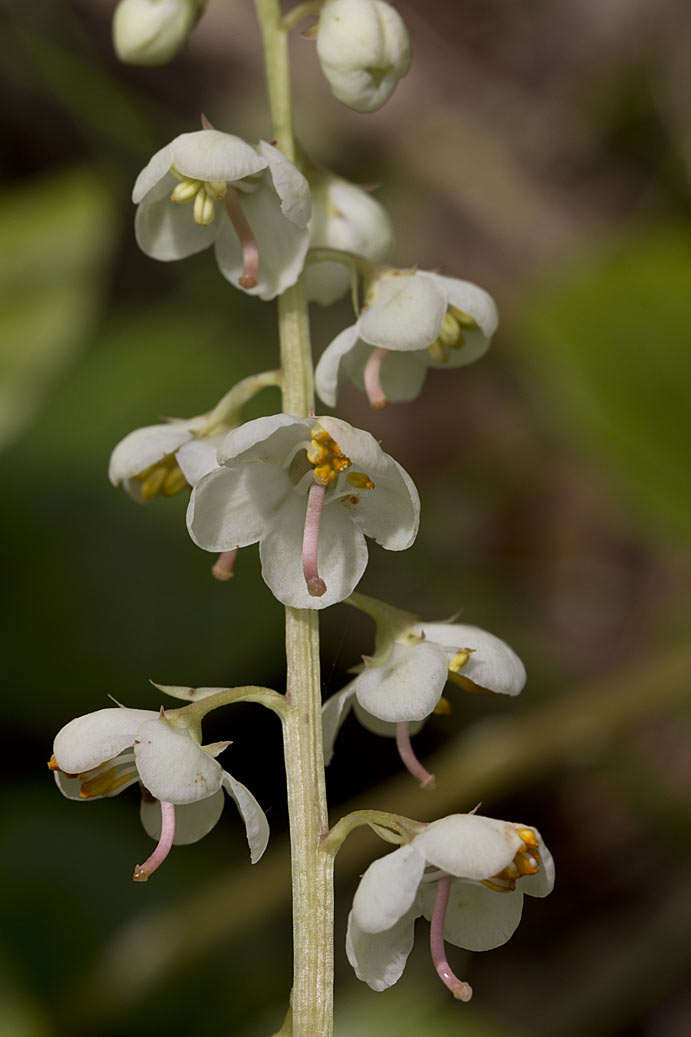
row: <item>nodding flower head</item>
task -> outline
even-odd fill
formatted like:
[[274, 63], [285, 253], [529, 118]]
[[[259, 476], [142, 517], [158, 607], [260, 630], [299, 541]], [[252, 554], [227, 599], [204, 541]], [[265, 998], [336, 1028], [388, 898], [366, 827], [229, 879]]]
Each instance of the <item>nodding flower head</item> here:
[[213, 246], [220, 271], [231, 284], [263, 299], [271, 299], [296, 282], [302, 270], [309, 237], [307, 228], [311, 211], [310, 192], [306, 179], [276, 147], [262, 140], [256, 148], [237, 137], [209, 127], [181, 135], [156, 153], [139, 175], [133, 190], [133, 201], [138, 205], [135, 227], [138, 244], [147, 255], [162, 261], [178, 260]]
[[205, 550], [224, 553], [259, 541], [263, 579], [282, 603], [298, 608], [323, 608], [347, 597], [359, 581], [367, 564], [366, 535], [388, 550], [403, 550], [414, 542], [419, 522], [419, 497], [410, 476], [380, 446], [370, 434], [333, 417], [299, 418], [283, 414], [254, 419], [228, 434], [218, 453], [220, 468], [201, 479], [193, 491], [188, 512], [188, 528], [193, 540]]
[[447, 370], [467, 365], [480, 358], [487, 351], [498, 323], [496, 306], [489, 294], [475, 284], [426, 271], [383, 269], [370, 282], [362, 311], [356, 323], [343, 330], [327, 347], [317, 365], [315, 380], [318, 395], [329, 406], [335, 405], [341, 383], [346, 377], [365, 390], [372, 407], [379, 410], [388, 402], [409, 401], [421, 392], [428, 368]]
[[554, 888], [554, 861], [535, 828], [471, 814], [455, 814], [434, 822], [407, 844], [370, 865], [358, 886], [349, 918], [346, 942], [347, 956], [358, 977], [376, 991], [387, 989], [399, 980], [413, 945], [415, 920], [422, 915], [430, 921], [430, 947], [433, 964], [440, 978], [458, 1000], [469, 1001], [473, 990], [455, 975], [446, 957], [444, 942], [473, 951], [489, 950], [503, 944], [511, 937], [521, 918], [524, 894], [543, 898]]
[[252, 862], [258, 861], [267, 845], [269, 830], [264, 813], [250, 791], [222, 768], [215, 758], [231, 743], [224, 742], [201, 746], [196, 725], [186, 721], [185, 708], [159, 712], [120, 707], [103, 709], [72, 720], [56, 735], [50, 766], [60, 790], [67, 798], [82, 802], [116, 795], [137, 782], [143, 787], [140, 814], [145, 830], [159, 843], [145, 864], [135, 867], [134, 880], [143, 881], [160, 866], [173, 844], [192, 843], [203, 837], [217, 823], [223, 808], [224, 790], [235, 802], [245, 823]]

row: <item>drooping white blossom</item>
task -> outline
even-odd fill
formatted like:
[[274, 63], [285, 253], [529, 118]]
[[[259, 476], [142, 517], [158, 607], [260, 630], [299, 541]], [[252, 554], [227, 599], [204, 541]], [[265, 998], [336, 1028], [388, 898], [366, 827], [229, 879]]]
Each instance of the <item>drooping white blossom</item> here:
[[[71, 720], [56, 736], [50, 765], [61, 792], [68, 798], [81, 801], [114, 796], [138, 781], [143, 787], [141, 819], [146, 831], [160, 843], [148, 863], [135, 871], [135, 879], [144, 880], [161, 862], [171, 845], [192, 843], [203, 837], [217, 823], [223, 808], [223, 789], [235, 802], [245, 824], [252, 862], [260, 860], [268, 841], [269, 829], [264, 812], [247, 788], [220, 766], [215, 757], [227, 747], [228, 741], [202, 746], [194, 725], [186, 722], [184, 709], [157, 712], [119, 707], [103, 709]], [[161, 843], [167, 839], [168, 846], [160, 854]]]
[[242, 407], [262, 388], [277, 384], [277, 372], [263, 372], [243, 379], [231, 388], [208, 413], [185, 419], [174, 419], [133, 430], [116, 445], [110, 457], [108, 475], [113, 486], [122, 485], [135, 500], [147, 501], [157, 496], [171, 496], [197, 483], [201, 477], [217, 467], [217, 451], [228, 431], [242, 423]]
[[259, 542], [263, 578], [279, 601], [296, 608], [324, 608], [348, 596], [362, 577], [367, 561], [366, 535], [390, 551], [410, 547], [418, 531], [419, 499], [413, 482], [403, 468], [384, 451], [370, 434], [333, 417], [301, 418], [281, 414], [255, 419], [230, 432], [218, 452], [219, 468], [200, 479], [191, 496], [187, 524], [193, 540], [206, 551], [223, 552]]
[[366, 391], [372, 407], [381, 408], [389, 401], [406, 401], [415, 398], [421, 390], [428, 368], [449, 369], [471, 364], [487, 351], [498, 323], [497, 309], [490, 295], [473, 283], [425, 271], [386, 269], [376, 276], [369, 288], [361, 314], [356, 322], [339, 333], [322, 354], [315, 372], [317, 393], [326, 405], [335, 406], [341, 381], [346, 377]]
[[133, 190], [133, 201], [138, 205], [135, 227], [138, 244], [147, 255], [163, 261], [178, 260], [213, 246], [220, 272], [231, 284], [263, 299], [271, 299], [295, 283], [300, 274], [308, 245], [308, 225], [311, 210], [309, 186], [303, 175], [276, 147], [262, 140], [256, 148], [235, 136], [209, 128], [181, 135], [156, 153], [139, 175]]
[[395, 8], [384, 0], [326, 0], [321, 12], [317, 30], [317, 53], [323, 71], [335, 96], [346, 105], [359, 112], [373, 112], [386, 103], [399, 81], [409, 70], [411, 59], [410, 42], [405, 24]]
[[[393, 226], [387, 211], [368, 191], [336, 176], [318, 171], [309, 177], [312, 194], [312, 215], [309, 227], [311, 248], [326, 248], [341, 251], [362, 257], [374, 263], [384, 263], [390, 256], [394, 240]], [[346, 293], [350, 285], [351, 271], [344, 263], [326, 259], [306, 264], [303, 281], [308, 299], [328, 306]]]
[[113, 16], [113, 41], [115, 52], [120, 60], [130, 65], [154, 66], [167, 63], [176, 55], [186, 41], [200, 11], [202, 0], [119, 0]]
[[348, 685], [327, 700], [323, 707], [324, 759], [330, 762], [337, 733], [352, 707], [361, 723], [376, 734], [395, 737], [403, 762], [425, 787], [433, 787], [433, 779], [414, 756], [408, 736], [418, 732], [426, 718], [446, 704], [441, 695], [448, 680], [473, 693], [516, 695], [522, 691], [526, 678], [525, 668], [517, 655], [503, 640], [476, 626], [451, 622], [420, 623], [412, 616], [356, 593], [350, 602], [378, 619], [375, 655], [365, 657], [359, 673]]
[[408, 844], [368, 866], [355, 894], [346, 937], [346, 954], [358, 977], [378, 992], [388, 988], [399, 980], [413, 945], [415, 920], [422, 915], [432, 922], [430, 943], [434, 965], [440, 977], [459, 1000], [468, 1001], [473, 994], [469, 985], [456, 977], [445, 958], [444, 941], [472, 951], [489, 950], [508, 941], [520, 921], [524, 895], [546, 897], [554, 886], [554, 866], [552, 858], [536, 829], [472, 814], [455, 814], [434, 822]]

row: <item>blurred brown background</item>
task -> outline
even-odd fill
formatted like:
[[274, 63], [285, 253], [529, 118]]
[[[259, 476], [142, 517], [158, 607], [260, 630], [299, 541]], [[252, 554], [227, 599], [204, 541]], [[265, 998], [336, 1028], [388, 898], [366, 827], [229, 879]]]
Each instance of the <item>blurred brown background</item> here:
[[[487, 358], [464, 371], [432, 374], [419, 400], [374, 414], [355, 390], [343, 391], [338, 413], [374, 432], [416, 479], [423, 499], [423, 525], [414, 549], [397, 556], [374, 549], [361, 589], [434, 620], [457, 612], [507, 639], [525, 660], [530, 682], [517, 702], [452, 697], [453, 716], [433, 719], [415, 741], [420, 756], [441, 778], [439, 792], [424, 796], [400, 769], [393, 744], [346, 724], [328, 777], [335, 820], [349, 799], [422, 817], [470, 809], [539, 826], [557, 860], [557, 889], [547, 901], [527, 901], [522, 926], [505, 948], [472, 957], [451, 949], [451, 962], [476, 990], [470, 1006], [454, 1004], [431, 970], [423, 924], [403, 980], [385, 995], [357, 983], [342, 950], [346, 913], [359, 873], [384, 847], [364, 832], [353, 836], [338, 866], [337, 1036], [538, 1034], [681, 1037], [691, 1032], [691, 737], [689, 621], [691, 244], [689, 233], [691, 12], [684, 0], [400, 0], [416, 52], [412, 69], [385, 110], [368, 117], [346, 111], [329, 95], [310, 41], [294, 39], [297, 130], [311, 158], [377, 190], [396, 222], [398, 261], [475, 280], [495, 294], [503, 323]], [[283, 683], [282, 613], [260, 580], [255, 548], [242, 552], [233, 583], [219, 586], [185, 532], [183, 498], [137, 507], [105, 480], [109, 450], [128, 430], [166, 415], [191, 415], [207, 410], [234, 380], [276, 362], [275, 308], [229, 289], [208, 253], [165, 267], [139, 254], [132, 235], [131, 183], [154, 150], [207, 115], [217, 127], [251, 138], [270, 137], [255, 21], [250, 0], [213, 0], [184, 53], [162, 70], [118, 66], [110, 47], [111, 0], [4, 0], [1, 38], [3, 77], [0, 301], [0, 426], [3, 504], [5, 770], [0, 1034], [15, 1037], [61, 1034], [215, 1034], [266, 1037], [281, 1021], [290, 982], [289, 881], [280, 740], [275, 719], [248, 706], [222, 711], [208, 727], [210, 738], [233, 738], [223, 762], [266, 807], [274, 835], [265, 859], [250, 870], [240, 823], [229, 804], [221, 824], [201, 844], [177, 850], [146, 887], [130, 883], [131, 868], [149, 851], [133, 792], [83, 809], [60, 798], [45, 767], [55, 731], [72, 716], [106, 706], [108, 693], [127, 704], [157, 709], [160, 697], [146, 680], [203, 685]], [[325, 694], [337, 691], [372, 639], [368, 623], [343, 605], [323, 614]], [[316, 354], [352, 317], [346, 302], [313, 315]]]

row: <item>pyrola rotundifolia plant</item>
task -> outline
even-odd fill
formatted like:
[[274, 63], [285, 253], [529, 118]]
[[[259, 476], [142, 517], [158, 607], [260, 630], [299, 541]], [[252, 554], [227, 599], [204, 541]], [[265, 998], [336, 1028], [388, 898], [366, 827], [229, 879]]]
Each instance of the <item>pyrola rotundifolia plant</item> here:
[[[288, 35], [308, 17], [317, 16], [306, 37], [313, 42], [326, 82], [338, 99], [359, 113], [373, 112], [386, 103], [411, 64], [407, 27], [393, 5], [383, 0], [316, 0], [283, 12], [280, 0], [254, 0], [264, 46], [274, 141], [243, 139], [205, 119], [146, 157], [133, 189], [136, 242], [154, 260], [173, 261], [212, 247], [219, 270], [218, 291], [234, 289], [277, 303], [279, 354], [275, 370], [256, 373], [231, 387], [208, 413], [131, 430], [113, 450], [108, 477], [137, 500], [188, 493], [187, 528], [195, 544], [214, 555], [213, 575], [229, 581], [238, 550], [258, 542], [263, 580], [286, 609], [286, 686], [281, 692], [260, 686], [209, 688], [158, 686], [163, 696], [185, 702], [158, 712], [117, 704], [69, 721], [56, 736], [50, 765], [61, 793], [77, 801], [111, 797], [137, 783], [141, 792], [140, 818], [155, 848], [134, 870], [134, 880], [147, 881], [176, 845], [198, 841], [219, 822], [227, 795], [236, 807], [225, 812], [241, 834], [243, 824], [253, 865], [259, 862], [270, 840], [267, 820], [254, 795], [218, 762], [229, 742], [204, 743], [201, 724], [211, 711], [238, 701], [254, 701], [277, 713], [283, 727], [293, 873], [294, 982], [281, 1035], [328, 1037], [333, 1031], [333, 864], [343, 840], [358, 826], [367, 825], [391, 847], [365, 870], [355, 893], [345, 936], [346, 956], [360, 979], [379, 992], [399, 981], [412, 947], [417, 918], [428, 919], [431, 962], [454, 998], [468, 1002], [473, 992], [447, 961], [446, 945], [485, 951], [507, 941], [520, 921], [524, 894], [543, 898], [554, 886], [554, 863], [536, 827], [465, 812], [424, 823], [378, 809], [358, 811], [328, 827], [324, 768], [337, 748], [337, 732], [350, 710], [373, 733], [395, 739], [402, 764], [432, 797], [436, 783], [410, 741], [431, 714], [449, 712], [449, 697], [461, 693], [517, 696], [523, 689], [526, 671], [517, 653], [496, 635], [466, 621], [422, 622], [417, 615], [357, 591], [371, 550], [405, 551], [416, 540], [421, 504], [412, 476], [371, 434], [321, 410], [336, 406], [341, 384], [349, 378], [365, 392], [373, 408], [412, 400], [423, 391], [428, 368], [457, 369], [484, 357], [497, 326], [496, 306], [487, 291], [465, 280], [410, 266], [388, 266], [395, 232], [387, 212], [371, 194], [305, 158], [294, 137], [288, 54]], [[203, 0], [120, 0], [113, 23], [117, 55], [130, 63], [159, 65], [176, 55], [204, 10]], [[372, 618], [375, 631], [352, 681], [322, 704], [319, 665], [319, 613], [342, 603]], [[354, 318], [326, 347], [314, 371], [307, 302], [329, 305], [351, 290]], [[282, 389], [282, 411], [245, 421], [243, 406], [269, 385]]]

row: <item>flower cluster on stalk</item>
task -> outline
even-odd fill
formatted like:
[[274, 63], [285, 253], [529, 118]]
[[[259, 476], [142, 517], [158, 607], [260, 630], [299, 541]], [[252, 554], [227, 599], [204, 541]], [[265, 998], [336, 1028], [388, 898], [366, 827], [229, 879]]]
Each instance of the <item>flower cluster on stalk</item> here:
[[[344, 601], [376, 620], [374, 653], [363, 657], [352, 680], [322, 705], [323, 756], [330, 762], [337, 733], [352, 707], [364, 727], [395, 739], [403, 763], [425, 789], [433, 790], [436, 780], [415, 755], [410, 739], [433, 713], [450, 712], [447, 683], [472, 694], [519, 695], [527, 679], [522, 661], [506, 642], [480, 627], [455, 621], [422, 623], [416, 616], [355, 591], [369, 563], [367, 539], [389, 551], [405, 551], [416, 539], [420, 518], [420, 498], [411, 476], [370, 433], [331, 415], [279, 412], [244, 421], [241, 407], [266, 385], [277, 385], [291, 373], [284, 370], [250, 376], [231, 388], [207, 414], [145, 426], [128, 433], [112, 451], [108, 478], [141, 502], [190, 490], [186, 529], [196, 546], [220, 556], [213, 571], [221, 580], [230, 577], [238, 550], [257, 543], [264, 581], [276, 599], [293, 610], [320, 610]], [[499, 323], [494, 300], [483, 288], [433, 270], [388, 266], [395, 234], [386, 209], [367, 191], [301, 157], [294, 163], [274, 142], [249, 142], [215, 128], [202, 116], [202, 129], [178, 135], [154, 154], [133, 185], [136, 239], [144, 254], [167, 263], [212, 248], [222, 277], [246, 294], [268, 301], [287, 292], [327, 306], [351, 289], [356, 318], [325, 347], [313, 376], [317, 395], [333, 408], [346, 378], [365, 391], [372, 408], [413, 400], [421, 392], [429, 369], [460, 369], [485, 355]], [[554, 863], [537, 829], [469, 813], [391, 827], [398, 849], [366, 868], [355, 894], [346, 937], [347, 956], [357, 975], [374, 990], [385, 990], [400, 978], [411, 950], [417, 918], [430, 920], [430, 948], [435, 970], [457, 1000], [469, 1001], [472, 988], [456, 976], [446, 957], [445, 942], [474, 951], [496, 947], [509, 939], [520, 919], [524, 894], [542, 898], [554, 887]], [[189, 689], [190, 705], [174, 709], [105, 708], [70, 721], [57, 735], [49, 764], [62, 795], [77, 801], [108, 798], [138, 784], [142, 824], [158, 845], [133, 876], [143, 882], [160, 866], [174, 844], [196, 842], [220, 819], [226, 793], [233, 799], [243, 820], [253, 864], [264, 854], [270, 830], [255, 796], [217, 762], [230, 741], [202, 744], [200, 710], [192, 702], [219, 689]], [[410, 40], [402, 17], [386, 0], [322, 0], [313, 30], [319, 63], [335, 97], [357, 112], [373, 112], [385, 104], [411, 64]], [[204, 0], [121, 0], [114, 17], [114, 40], [119, 57], [133, 64], [161, 64], [175, 56], [204, 8]], [[256, 688], [277, 712], [291, 708], [290, 696]], [[304, 308], [285, 336], [299, 337]], [[294, 8], [295, 24], [313, 4]], [[185, 689], [170, 687], [168, 693], [187, 698]], [[312, 369], [303, 378], [311, 394]], [[222, 694], [208, 709], [227, 702]]]

